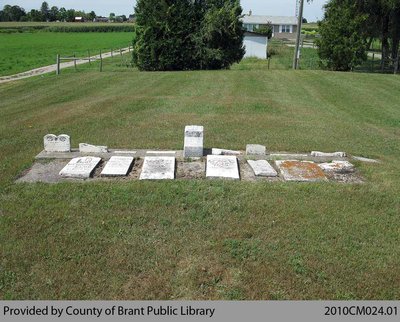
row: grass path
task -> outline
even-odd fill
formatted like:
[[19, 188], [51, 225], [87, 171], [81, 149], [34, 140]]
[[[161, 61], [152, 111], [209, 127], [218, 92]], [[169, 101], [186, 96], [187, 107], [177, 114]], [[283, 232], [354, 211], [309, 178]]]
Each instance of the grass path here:
[[[66, 71], [59, 77], [49, 75], [0, 85], [0, 267], [0, 299], [393, 299], [400, 298], [400, 250], [398, 243], [400, 232], [400, 97], [398, 93], [400, 78], [392, 75], [254, 69], [245, 62], [229, 71], [146, 73], [124, 69], [119, 72]], [[42, 149], [44, 135], [48, 133], [66, 133], [71, 135], [73, 146], [86, 142], [120, 148], [181, 149], [183, 142], [183, 129], [188, 123], [205, 125], [205, 146], [242, 150], [248, 142], [264, 144], [271, 150], [302, 151], [318, 150], [329, 151], [343, 150], [352, 154], [381, 159], [380, 165], [356, 163], [367, 181], [361, 185], [347, 185], [331, 183], [262, 183], [211, 181], [61, 183], [56, 185], [36, 184], [14, 184], [14, 179], [32, 164], [34, 156]]]

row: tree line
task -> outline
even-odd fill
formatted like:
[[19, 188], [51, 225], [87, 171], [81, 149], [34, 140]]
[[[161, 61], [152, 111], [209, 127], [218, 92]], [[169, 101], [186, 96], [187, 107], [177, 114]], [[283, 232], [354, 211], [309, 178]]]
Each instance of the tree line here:
[[381, 69], [394, 68], [396, 73], [399, 69], [400, 18], [400, 0], [330, 0], [326, 5], [324, 18], [319, 24], [320, 39], [317, 41], [318, 45], [319, 56], [325, 63], [326, 67], [330, 69], [346, 71], [354, 68], [362, 64], [368, 58], [367, 54], [375, 42], [379, 43], [382, 57], [381, 64]]
[[[9, 5], [5, 5], [1, 11], [0, 9], [0, 22], [8, 22], [12, 21], [21, 22], [25, 22], [29, 21], [36, 22], [53, 22], [57, 21], [68, 22], [74, 22], [76, 17], [81, 17], [87, 21], [93, 21], [96, 17], [96, 13], [93, 11], [87, 13], [84, 11], [72, 9], [67, 9], [63, 7], [59, 8], [55, 6], [50, 7], [47, 2], [42, 2], [40, 9], [33, 9], [28, 12], [23, 8], [19, 6], [15, 5], [13, 6]], [[123, 22], [128, 20], [125, 15], [118, 16], [114, 13], [110, 13], [109, 20], [115, 22]]]

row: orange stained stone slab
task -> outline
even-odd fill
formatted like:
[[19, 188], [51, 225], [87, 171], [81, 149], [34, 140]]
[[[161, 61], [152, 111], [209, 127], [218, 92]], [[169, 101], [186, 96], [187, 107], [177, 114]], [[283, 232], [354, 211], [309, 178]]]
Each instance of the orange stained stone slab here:
[[276, 161], [276, 165], [277, 165], [283, 177], [287, 181], [312, 182], [319, 181], [326, 181], [327, 179], [322, 169], [316, 163], [309, 161], [285, 160], [283, 161]]

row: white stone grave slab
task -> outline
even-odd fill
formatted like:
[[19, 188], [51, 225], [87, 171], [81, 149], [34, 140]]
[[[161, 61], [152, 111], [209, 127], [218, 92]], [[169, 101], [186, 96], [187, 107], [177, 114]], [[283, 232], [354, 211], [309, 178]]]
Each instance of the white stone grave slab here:
[[241, 152], [239, 151], [223, 149], [216, 148], [212, 148], [212, 155], [241, 155]]
[[380, 163], [380, 161], [373, 159], [362, 157], [357, 156], [353, 156], [353, 160], [354, 159], [358, 161], [369, 163]]
[[145, 157], [142, 169], [140, 176], [140, 180], [163, 180], [167, 179], [172, 180], [175, 178], [175, 157]]
[[70, 136], [64, 134], [57, 136], [53, 134], [47, 134], [44, 138], [44, 150], [47, 152], [69, 152], [71, 151], [70, 140]]
[[134, 159], [133, 157], [117, 156], [112, 156], [106, 165], [101, 173], [102, 176], [126, 176], [128, 173], [130, 169]]
[[351, 163], [347, 161], [334, 161], [327, 163], [323, 163], [319, 164], [319, 165], [323, 171], [330, 172], [343, 173], [350, 172], [354, 171], [354, 165]]
[[324, 173], [320, 167], [316, 163], [309, 161], [287, 160], [282, 161], [276, 161], [276, 165], [277, 165], [283, 177], [287, 181], [312, 182], [319, 181], [326, 181], [327, 179]]
[[312, 157], [341, 157], [343, 158], [347, 156], [348, 155], [344, 152], [338, 152], [328, 153], [317, 151], [312, 151], [311, 154]]
[[85, 143], [80, 143], [79, 146], [79, 151], [82, 153], [108, 153], [108, 147], [106, 146], [97, 146]]
[[238, 165], [236, 156], [220, 156], [208, 155], [207, 159], [206, 178], [221, 178], [236, 179], [240, 179]]
[[191, 125], [193, 126], [186, 126], [185, 128], [184, 149], [184, 158], [198, 157], [202, 157], [203, 155], [203, 149], [204, 131], [204, 127], [202, 126], [197, 126]]
[[268, 161], [264, 160], [252, 161], [254, 160], [247, 160], [248, 163], [254, 172], [256, 176], [269, 177], [274, 177], [278, 176], [278, 174], [276, 170], [272, 167]]
[[59, 175], [63, 177], [72, 178], [79, 178], [84, 179], [89, 178], [94, 170], [100, 162], [102, 158], [94, 157], [81, 157], [79, 158], [74, 158], [60, 171]]
[[246, 147], [246, 155], [265, 155], [266, 153], [266, 147], [262, 145], [254, 144], [248, 144]]

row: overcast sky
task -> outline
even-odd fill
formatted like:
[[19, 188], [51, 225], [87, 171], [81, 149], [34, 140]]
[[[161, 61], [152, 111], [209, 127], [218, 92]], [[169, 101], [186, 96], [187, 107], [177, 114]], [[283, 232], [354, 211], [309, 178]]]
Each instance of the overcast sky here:
[[[128, 15], [133, 12], [133, 8], [135, 4], [136, 0], [115, 0], [111, 1], [103, 0], [47, 0], [50, 6], [55, 6], [88, 11], [94, 10], [99, 15], [108, 16], [111, 11], [119, 15], [123, 14]], [[241, 0], [241, 1], [245, 14], [251, 9], [253, 14], [268, 15], [276, 15], [291, 16], [295, 15], [296, 0]], [[322, 6], [329, 0], [313, 0], [313, 4], [305, 4], [304, 15], [309, 21], [315, 21], [323, 17], [323, 13]], [[3, 4], [18, 5], [28, 10], [39, 8], [43, 0], [1, 0], [0, 5], [2, 8]]]

